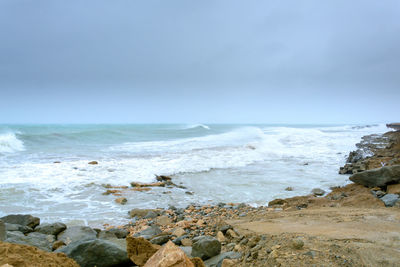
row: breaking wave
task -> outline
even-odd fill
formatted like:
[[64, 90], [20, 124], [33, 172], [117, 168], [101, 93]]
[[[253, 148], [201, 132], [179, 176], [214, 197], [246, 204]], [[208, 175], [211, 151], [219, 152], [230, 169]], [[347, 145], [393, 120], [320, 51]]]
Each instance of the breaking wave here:
[[15, 133], [13, 133], [9, 132], [11, 133], [6, 133], [0, 134], [0, 153], [11, 153], [25, 150], [24, 143], [20, 140], [17, 137]]

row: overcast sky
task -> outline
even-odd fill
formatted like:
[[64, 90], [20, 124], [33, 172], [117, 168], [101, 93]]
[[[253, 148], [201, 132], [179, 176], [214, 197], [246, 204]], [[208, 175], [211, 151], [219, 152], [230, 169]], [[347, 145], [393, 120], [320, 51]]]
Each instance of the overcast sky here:
[[272, 1], [165, 0], [117, 1], [0, 0], [0, 123], [99, 123], [103, 122], [124, 123], [210, 122], [269, 123], [364, 123], [400, 121], [400, 1], [333, 0], [329, 1]]

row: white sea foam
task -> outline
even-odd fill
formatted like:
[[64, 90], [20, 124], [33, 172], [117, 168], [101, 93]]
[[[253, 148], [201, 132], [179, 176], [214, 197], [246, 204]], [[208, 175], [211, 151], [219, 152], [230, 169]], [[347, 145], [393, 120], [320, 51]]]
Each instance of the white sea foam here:
[[0, 153], [11, 153], [19, 151], [23, 151], [25, 149], [24, 146], [23, 142], [17, 138], [16, 134], [11, 132], [7, 132], [9, 133], [4, 133], [0, 134]]

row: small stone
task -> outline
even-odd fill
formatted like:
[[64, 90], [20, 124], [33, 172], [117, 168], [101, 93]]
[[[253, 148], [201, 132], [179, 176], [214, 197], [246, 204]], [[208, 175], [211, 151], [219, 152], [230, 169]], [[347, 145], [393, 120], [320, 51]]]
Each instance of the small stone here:
[[399, 195], [395, 194], [386, 194], [386, 195], [381, 198], [380, 198], [384, 203], [386, 207], [390, 207], [394, 206], [399, 199]]
[[56, 250], [61, 247], [66, 245], [63, 241], [59, 240], [58, 240], [54, 242], [52, 246], [52, 249], [53, 251]]
[[285, 190], [288, 191], [293, 191], [293, 188], [291, 187], [286, 187]]
[[96, 165], [99, 163], [96, 161], [91, 161], [87, 163], [90, 165]]
[[304, 241], [303, 240], [299, 238], [296, 238], [292, 240], [292, 247], [296, 249], [302, 249], [304, 245]]
[[172, 235], [174, 235], [178, 237], [180, 237], [186, 234], [186, 232], [183, 228], [179, 227], [175, 229], [172, 233]]
[[[194, 267], [194, 265], [191, 261], [181, 249], [173, 244], [170, 240], [168, 243], [148, 259], [144, 266], [145, 267], [170, 267], [174, 266], [179, 267]], [[136, 261], [135, 264], [139, 264]]]
[[181, 240], [181, 244], [184, 246], [192, 246], [193, 243], [192, 240], [188, 239], [189, 238], [185, 238]]
[[172, 223], [172, 219], [167, 216], [160, 216], [156, 218], [156, 224], [163, 226], [164, 226], [168, 225]]
[[238, 262], [237, 260], [233, 259], [224, 259], [222, 262], [222, 263], [221, 267], [233, 267], [237, 266]]
[[235, 231], [231, 230], [233, 229], [228, 229], [226, 233], [228, 233], [226, 234], [232, 238], [238, 238], [238, 236]]
[[126, 198], [123, 197], [115, 199], [115, 202], [119, 204], [124, 205], [126, 204], [128, 200]]
[[321, 196], [325, 194], [325, 191], [319, 188], [316, 188], [312, 189], [311, 193], [315, 196]]
[[221, 243], [226, 241], [226, 239], [224, 235], [221, 231], [218, 231], [217, 233], [217, 237], [218, 241], [222, 242]]

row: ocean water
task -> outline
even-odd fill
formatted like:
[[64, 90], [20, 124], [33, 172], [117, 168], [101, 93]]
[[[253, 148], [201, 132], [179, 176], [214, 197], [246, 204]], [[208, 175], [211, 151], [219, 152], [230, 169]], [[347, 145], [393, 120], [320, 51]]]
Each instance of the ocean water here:
[[[105, 223], [118, 224], [127, 222], [129, 210], [133, 208], [145, 208], [166, 207], [171, 204], [180, 207], [193, 203], [210, 204], [221, 202], [245, 202], [254, 205], [266, 205], [271, 199], [307, 194], [316, 186], [328, 191], [331, 186], [348, 184], [348, 176], [338, 174], [339, 167], [344, 164], [348, 152], [355, 149], [355, 144], [366, 134], [387, 132], [385, 125], [231, 125], [173, 124], [167, 125], [0, 125], [0, 215], [23, 213], [38, 216], [44, 221], [63, 221], [67, 223], [82, 223], [94, 226]], [[132, 182], [155, 182], [155, 174], [172, 176], [174, 183], [183, 185], [188, 189], [172, 188], [154, 188], [148, 192], [127, 192], [124, 196], [129, 200], [125, 206], [115, 203], [115, 196], [101, 194], [106, 190], [102, 184], [128, 185]], [[92, 160], [98, 161], [99, 165], [87, 165]], [[294, 191], [284, 191], [289, 185]], [[190, 190], [192, 195], [186, 194]]]

